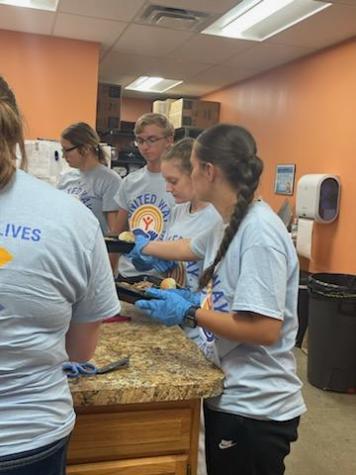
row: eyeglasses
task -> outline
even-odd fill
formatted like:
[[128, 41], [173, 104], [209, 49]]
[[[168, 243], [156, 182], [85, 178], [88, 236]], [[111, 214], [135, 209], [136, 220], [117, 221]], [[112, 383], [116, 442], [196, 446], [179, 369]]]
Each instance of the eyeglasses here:
[[62, 154], [65, 155], [65, 154], [78, 148], [80, 146], [78, 145], [65, 149], [66, 148], [62, 148]]
[[159, 141], [166, 138], [166, 136], [158, 137], [151, 136], [146, 139], [144, 139], [141, 137], [136, 137], [134, 142], [136, 146], [141, 146], [145, 144], [145, 143], [149, 146], [151, 146], [158, 142]]

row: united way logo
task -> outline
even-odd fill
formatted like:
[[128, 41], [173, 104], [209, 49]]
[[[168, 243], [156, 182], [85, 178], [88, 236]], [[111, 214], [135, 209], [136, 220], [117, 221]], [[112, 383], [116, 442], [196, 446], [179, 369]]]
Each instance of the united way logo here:
[[13, 256], [12, 255], [6, 248], [2, 247], [0, 247], [0, 268], [3, 267], [9, 263], [13, 260]]
[[163, 231], [164, 227], [164, 217], [162, 211], [158, 207], [151, 205], [143, 205], [135, 210], [132, 215], [130, 219], [130, 229], [134, 230], [139, 229], [143, 230], [148, 236], [149, 234], [151, 240], [155, 239], [160, 236]]

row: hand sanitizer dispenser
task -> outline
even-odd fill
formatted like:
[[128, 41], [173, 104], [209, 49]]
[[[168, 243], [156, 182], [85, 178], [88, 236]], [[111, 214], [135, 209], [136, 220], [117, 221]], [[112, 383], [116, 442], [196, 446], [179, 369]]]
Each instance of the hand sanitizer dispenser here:
[[320, 223], [330, 223], [336, 219], [339, 211], [340, 183], [337, 176], [325, 174], [309, 174], [301, 177], [298, 182], [297, 186], [296, 207], [296, 213], [298, 217], [310, 219]]

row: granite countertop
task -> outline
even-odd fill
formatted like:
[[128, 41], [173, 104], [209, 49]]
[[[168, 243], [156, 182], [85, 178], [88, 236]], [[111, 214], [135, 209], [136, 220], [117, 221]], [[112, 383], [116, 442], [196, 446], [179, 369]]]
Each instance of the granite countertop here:
[[168, 327], [155, 323], [139, 314], [135, 307], [129, 304], [122, 303], [122, 309], [121, 314], [132, 317], [131, 322], [106, 323], [102, 325], [98, 347], [92, 361], [100, 367], [126, 356], [130, 356], [130, 364], [128, 368], [118, 370], [107, 374], [90, 377], [82, 377], [70, 381], [70, 386], [75, 406], [97, 406], [136, 403], [172, 401], [211, 397], [218, 395], [223, 391], [223, 373], [205, 358], [194, 342], [188, 339], [178, 326]]

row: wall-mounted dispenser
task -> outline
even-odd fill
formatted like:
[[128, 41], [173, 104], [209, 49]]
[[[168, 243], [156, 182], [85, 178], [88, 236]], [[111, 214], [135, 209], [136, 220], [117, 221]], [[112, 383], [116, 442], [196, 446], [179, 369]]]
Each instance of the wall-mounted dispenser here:
[[326, 174], [309, 174], [303, 176], [299, 179], [297, 187], [296, 208], [296, 213], [298, 217], [313, 219], [317, 222], [324, 223], [329, 223], [333, 221], [337, 218], [339, 210], [340, 184], [338, 177]]
[[327, 224], [333, 222], [337, 217], [339, 212], [340, 190], [340, 182], [337, 176], [326, 174], [309, 174], [301, 177], [298, 182], [297, 186], [296, 203], [296, 214], [298, 218], [298, 227], [296, 245], [298, 254], [307, 258], [311, 258], [313, 226], [315, 222]]

